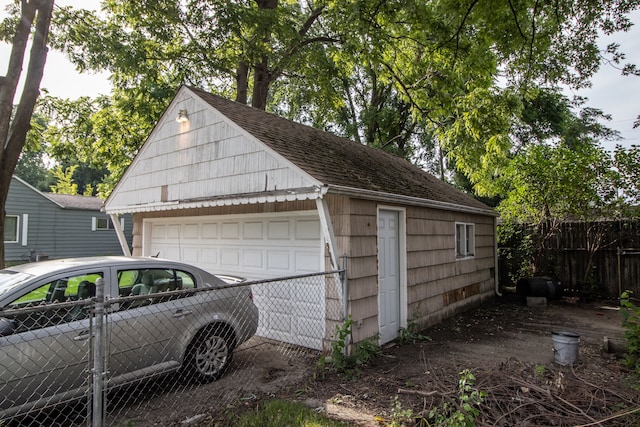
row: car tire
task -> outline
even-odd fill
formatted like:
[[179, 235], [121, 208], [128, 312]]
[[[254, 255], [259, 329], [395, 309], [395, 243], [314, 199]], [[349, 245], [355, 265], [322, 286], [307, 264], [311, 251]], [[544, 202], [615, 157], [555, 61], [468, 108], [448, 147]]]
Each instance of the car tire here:
[[190, 347], [185, 365], [186, 370], [190, 378], [202, 383], [213, 381], [221, 377], [229, 367], [233, 354], [233, 333], [226, 327], [217, 325], [205, 328], [195, 338]]

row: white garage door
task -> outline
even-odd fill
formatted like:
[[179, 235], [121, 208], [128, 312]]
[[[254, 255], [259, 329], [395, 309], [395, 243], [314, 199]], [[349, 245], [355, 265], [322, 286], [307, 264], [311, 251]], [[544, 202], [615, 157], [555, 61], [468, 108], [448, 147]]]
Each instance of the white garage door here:
[[[296, 215], [271, 215], [184, 217], [165, 219], [150, 219], [145, 221], [143, 254], [182, 261], [193, 264], [213, 273], [238, 275], [251, 279], [264, 279], [323, 271], [323, 256], [320, 223], [316, 212]], [[320, 277], [314, 280], [277, 282], [253, 286], [254, 300], [260, 311], [259, 335], [315, 349], [321, 349], [325, 330], [324, 314], [325, 310], [324, 283]]]

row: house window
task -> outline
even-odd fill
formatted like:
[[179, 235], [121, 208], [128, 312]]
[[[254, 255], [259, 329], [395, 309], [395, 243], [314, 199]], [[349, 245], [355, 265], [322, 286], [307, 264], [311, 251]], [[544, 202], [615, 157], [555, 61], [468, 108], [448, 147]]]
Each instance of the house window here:
[[[110, 218], [106, 218], [92, 217], [92, 231], [110, 230], [114, 228]], [[120, 218], [120, 224], [123, 230], [124, 228], [124, 218]]]
[[473, 223], [456, 223], [455, 228], [456, 258], [472, 257], [475, 253], [475, 228]]
[[5, 217], [4, 232], [4, 243], [14, 243], [18, 242], [18, 235], [19, 223], [18, 216], [12, 215], [8, 215]]
[[110, 229], [110, 222], [108, 218], [96, 218], [96, 230], [106, 230]]

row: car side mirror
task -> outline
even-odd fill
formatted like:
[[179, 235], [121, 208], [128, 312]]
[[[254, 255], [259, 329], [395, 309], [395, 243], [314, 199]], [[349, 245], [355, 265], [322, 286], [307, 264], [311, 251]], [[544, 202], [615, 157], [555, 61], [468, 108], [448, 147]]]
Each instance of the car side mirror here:
[[10, 335], [14, 333], [15, 329], [14, 321], [10, 319], [2, 317], [0, 317], [0, 336], [5, 336]]

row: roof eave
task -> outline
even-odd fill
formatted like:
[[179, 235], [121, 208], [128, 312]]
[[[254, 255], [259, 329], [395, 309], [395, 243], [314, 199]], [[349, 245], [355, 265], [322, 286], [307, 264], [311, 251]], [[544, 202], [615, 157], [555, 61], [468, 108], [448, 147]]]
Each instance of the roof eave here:
[[193, 199], [175, 200], [163, 202], [154, 202], [137, 205], [121, 206], [105, 206], [105, 212], [108, 214], [118, 214], [152, 212], [183, 209], [189, 209], [226, 206], [295, 201], [310, 200], [314, 200], [322, 197], [323, 193], [322, 188], [314, 186], [305, 188], [281, 190], [264, 192], [216, 196]]
[[417, 197], [394, 194], [371, 190], [362, 189], [337, 185], [328, 185], [326, 192], [333, 194], [364, 198], [380, 202], [403, 204], [444, 210], [458, 212], [486, 215], [497, 217], [500, 216], [496, 211], [488, 207], [484, 208], [469, 206], [446, 202], [436, 201]]

